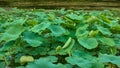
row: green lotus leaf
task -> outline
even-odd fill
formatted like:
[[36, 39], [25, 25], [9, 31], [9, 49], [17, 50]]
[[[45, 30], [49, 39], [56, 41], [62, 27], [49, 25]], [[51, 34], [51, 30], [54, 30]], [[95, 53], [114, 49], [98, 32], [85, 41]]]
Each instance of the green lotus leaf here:
[[[104, 64], [98, 60], [98, 58], [94, 57], [88, 52], [83, 50], [76, 50], [72, 52], [72, 56], [65, 58], [66, 61], [72, 65], [78, 65], [80, 68], [104, 68]], [[84, 65], [84, 64], [86, 64]], [[86, 66], [85, 66], [86, 65]], [[88, 65], [88, 66], [87, 66]]]
[[86, 30], [89, 25], [84, 25], [84, 26], [77, 28], [75, 36], [76, 35], [78, 37], [88, 36], [89, 32]]
[[108, 28], [105, 28], [101, 26], [97, 26], [97, 29], [104, 35], [109, 35], [110, 36], [112, 34]]
[[[22, 26], [25, 22], [26, 20], [24, 18], [20, 17], [21, 18], [15, 19], [11, 22], [7, 22], [4, 24], [2, 24], [3, 27], [7, 27], [10, 26], [8, 27], [15, 26], [20, 26], [18, 25]], [[7, 20], [12, 20], [12, 18], [11, 18]]]
[[39, 68], [41, 67], [37, 64], [33, 63], [28, 63], [30, 64], [25, 67], [28, 68]]
[[54, 64], [54, 62], [57, 62], [57, 57], [53, 56], [49, 56], [47, 57], [41, 58], [37, 60], [33, 63], [28, 64], [26, 67], [27, 68], [34, 68], [32, 67], [37, 68], [62, 68], [60, 67], [65, 68], [67, 67], [59, 63], [58, 64]]
[[14, 44], [14, 43], [15, 42], [12, 41], [8, 42], [1, 47], [0, 50], [1, 51], [7, 51], [11, 49], [9, 48], [12, 48]]
[[104, 64], [101, 62], [96, 60], [95, 62], [94, 60], [91, 68], [104, 68]]
[[100, 54], [99, 56], [99, 60], [104, 63], [109, 63], [109, 62], [118, 66], [119, 68], [120, 66], [120, 56], [111, 55], [105, 54]]
[[110, 46], [115, 46], [115, 44], [114, 40], [110, 38], [104, 38], [106, 37], [98, 39], [102, 42], [102, 44]]
[[56, 18], [53, 20], [54, 24], [60, 24], [65, 22], [66, 21], [62, 20], [63, 19], [59, 17], [57, 18]]
[[72, 52], [72, 56], [78, 57], [79, 56], [82, 58], [87, 59], [91, 61], [93, 59], [94, 59], [92, 55], [88, 52], [84, 50], [75, 50], [73, 51]]
[[39, 24], [34, 26], [35, 27], [31, 28], [31, 32], [32, 31], [36, 33], [40, 33], [41, 32], [50, 26], [52, 24], [49, 22], [43, 22]]
[[26, 20], [23, 18], [19, 18], [21, 19], [16, 19], [10, 24], [15, 25], [23, 25], [24, 24]]
[[49, 28], [52, 33], [53, 36], [59, 36], [66, 33], [66, 31], [62, 26], [58, 25], [51, 25]]
[[71, 13], [72, 14], [67, 14], [66, 16], [71, 19], [74, 20], [82, 20], [80, 21], [84, 20], [84, 17], [81, 15], [79, 15]]
[[94, 38], [78, 38], [78, 41], [80, 45], [88, 49], [93, 49], [97, 47], [98, 45], [98, 43], [96, 39]]
[[23, 38], [26, 42], [30, 44], [30, 46], [35, 47], [40, 46], [42, 44], [42, 40], [41, 36], [32, 32], [28, 31], [27, 31], [23, 33]]
[[66, 61], [72, 65], [76, 65], [80, 67], [81, 68], [91, 68], [92, 67], [92, 63], [89, 61], [83, 58], [79, 57], [68, 57], [64, 59], [66, 60]]
[[12, 26], [7, 29], [6, 30], [4, 34], [3, 32], [1, 36], [0, 37], [0, 41], [4, 40], [4, 41], [8, 42], [9, 41], [16, 40], [21, 34], [25, 29], [23, 26], [15, 25], [13, 26]]
[[5, 62], [0, 62], [0, 66], [2, 66], [0, 68], [5, 68]]

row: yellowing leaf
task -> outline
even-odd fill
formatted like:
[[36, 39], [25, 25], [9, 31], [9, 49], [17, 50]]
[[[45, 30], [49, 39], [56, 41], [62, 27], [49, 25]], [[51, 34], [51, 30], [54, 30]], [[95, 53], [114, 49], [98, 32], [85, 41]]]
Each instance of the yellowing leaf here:
[[111, 20], [104, 15], [99, 16], [101, 17], [101, 19], [107, 23], [111, 23]]
[[38, 22], [38, 21], [34, 19], [33, 20], [29, 20], [28, 19], [27, 24], [33, 26], [37, 24]]
[[120, 25], [119, 24], [117, 25], [113, 25], [111, 29], [114, 30], [112, 31], [120, 32]]
[[66, 42], [62, 48], [64, 49], [64, 48], [68, 47], [68, 46], [70, 43], [72, 39], [70, 36], [69, 38]]
[[57, 46], [56, 51], [56, 52], [60, 51], [62, 47], [61, 46]]
[[33, 62], [34, 60], [35, 59], [31, 56], [22, 56], [20, 59], [20, 63], [23, 64], [29, 62]]
[[70, 56], [70, 53], [75, 43], [75, 40], [73, 39], [71, 39], [71, 43], [70, 41], [69, 45], [67, 45], [67, 47], [59, 49], [57, 52], [56, 50], [57, 54], [64, 55], [69, 54]]
[[85, 21], [89, 23], [91, 22], [92, 23], [96, 21], [97, 21], [97, 17], [93, 16], [92, 16]]
[[94, 35], [98, 34], [99, 31], [98, 30], [92, 31], [94, 30], [90, 31], [89, 36], [96, 36]]

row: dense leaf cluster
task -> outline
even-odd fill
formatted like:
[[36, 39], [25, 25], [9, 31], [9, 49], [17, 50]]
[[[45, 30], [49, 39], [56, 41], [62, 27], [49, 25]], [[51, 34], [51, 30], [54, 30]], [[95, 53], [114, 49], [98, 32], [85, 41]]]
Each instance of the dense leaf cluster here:
[[0, 8], [0, 64], [1, 68], [3, 68], [7, 66], [9, 67], [16, 68], [119, 68], [120, 66], [120, 55], [119, 57], [120, 51], [120, 17], [116, 16], [112, 12], [107, 10], [103, 11], [85, 11], [79, 10], [75, 11], [71, 10], [63, 10], [65, 9], [57, 10], [49, 10], [33, 9], [29, 10], [23, 9], [18, 9], [14, 8], [9, 11], [8, 11], [4, 9]]

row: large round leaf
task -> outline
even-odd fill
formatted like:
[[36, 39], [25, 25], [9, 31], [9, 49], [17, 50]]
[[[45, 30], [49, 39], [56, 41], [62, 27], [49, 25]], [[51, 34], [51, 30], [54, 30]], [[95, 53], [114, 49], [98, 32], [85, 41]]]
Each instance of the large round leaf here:
[[19, 36], [25, 29], [23, 26], [17, 25], [13, 25], [15, 26], [12, 26], [7, 29], [6, 30], [4, 34], [3, 32], [1, 36], [0, 34], [0, 41], [4, 40], [4, 41], [8, 42], [14, 40], [16, 40]]
[[31, 30], [32, 31], [36, 33], [39, 33], [49, 27], [51, 23], [49, 21], [47, 22], [43, 22], [39, 24], [34, 26]]
[[35, 63], [31, 63], [26, 66], [26, 68], [66, 68], [66, 66], [60, 63], [56, 64], [53, 63], [58, 61], [57, 60], [58, 58], [54, 56], [49, 56], [47, 57], [42, 58], [42, 57], [34, 62]]
[[104, 27], [98, 25], [97, 28], [103, 35], [111, 35], [112, 34], [108, 28], [104, 28]]
[[110, 46], [115, 46], [115, 43], [113, 39], [109, 38], [102, 38], [98, 39], [102, 42], [102, 44]]
[[101, 62], [106, 63], [111, 63], [115, 64], [120, 68], [120, 56], [117, 56], [105, 54], [100, 54], [99, 59]]
[[59, 36], [65, 33], [66, 33], [66, 31], [62, 26], [56, 25], [51, 25], [49, 28], [52, 33], [53, 36]]
[[65, 58], [66, 61], [72, 65], [76, 65], [80, 67], [81, 68], [91, 68], [92, 67], [92, 63], [90, 61], [80, 57], [72, 57], [74, 56]]
[[96, 39], [94, 38], [78, 38], [78, 41], [80, 45], [88, 49], [93, 49], [97, 47], [98, 45], [98, 43]]
[[23, 33], [24, 37], [23, 39], [28, 43], [31, 45], [29, 46], [35, 47], [40, 46], [41, 43], [42, 45], [42, 38], [38, 35], [32, 32], [28, 31], [27, 31]]

